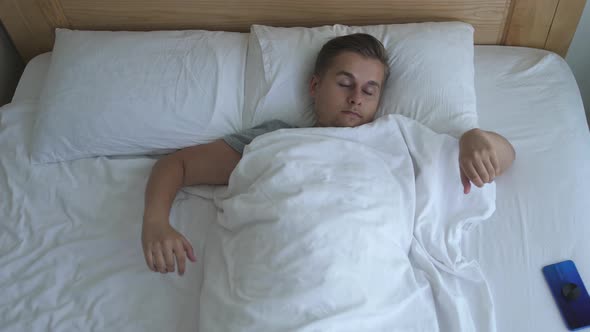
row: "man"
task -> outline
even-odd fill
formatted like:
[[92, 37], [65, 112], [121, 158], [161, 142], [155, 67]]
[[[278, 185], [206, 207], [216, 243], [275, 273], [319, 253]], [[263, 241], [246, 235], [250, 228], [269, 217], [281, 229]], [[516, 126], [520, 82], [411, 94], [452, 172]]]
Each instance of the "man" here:
[[[240, 160], [245, 146], [257, 136], [277, 129], [291, 127], [280, 121], [272, 121], [243, 132], [228, 136], [208, 144], [185, 148], [163, 158], [154, 165], [146, 190], [142, 238], [142, 244], [147, 265], [152, 271], [161, 273], [174, 272], [177, 264], [179, 275], [183, 275], [187, 256], [192, 262], [196, 260], [192, 247], [188, 240], [169, 224], [169, 212], [177, 192], [181, 187], [200, 184], [219, 185], [227, 184], [230, 175]], [[354, 34], [333, 39], [325, 44], [318, 55], [313, 76], [310, 82], [310, 93], [314, 101], [314, 109], [318, 127], [356, 127], [373, 121], [389, 70], [386, 52], [381, 42], [367, 34]], [[512, 163], [515, 157], [514, 149], [506, 139], [495, 133], [474, 129], [463, 134], [460, 140], [460, 157], [459, 164], [465, 194], [469, 194], [471, 183], [481, 187], [503, 173]]]

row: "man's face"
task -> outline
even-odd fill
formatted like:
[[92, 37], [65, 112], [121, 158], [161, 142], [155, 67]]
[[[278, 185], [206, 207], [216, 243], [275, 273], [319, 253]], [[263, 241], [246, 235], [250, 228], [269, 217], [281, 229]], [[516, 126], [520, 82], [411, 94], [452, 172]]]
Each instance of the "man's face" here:
[[317, 120], [316, 125], [322, 127], [353, 127], [368, 123], [373, 120], [378, 107], [385, 76], [385, 67], [379, 60], [365, 57], [353, 52], [343, 52], [333, 58], [330, 65], [321, 77], [314, 75], [310, 83], [310, 93], [314, 101]]

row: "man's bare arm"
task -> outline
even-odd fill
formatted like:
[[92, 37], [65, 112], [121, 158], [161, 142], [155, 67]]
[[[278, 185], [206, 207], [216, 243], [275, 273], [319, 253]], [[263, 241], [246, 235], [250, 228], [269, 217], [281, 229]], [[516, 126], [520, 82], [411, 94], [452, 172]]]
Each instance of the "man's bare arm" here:
[[174, 199], [180, 187], [200, 184], [219, 185], [227, 184], [230, 176], [242, 156], [222, 140], [219, 140], [211, 143], [182, 149], [163, 158], [154, 165], [146, 188], [142, 235], [142, 244], [147, 265], [153, 271], [158, 271], [162, 273], [174, 272], [175, 258], [178, 265], [179, 274], [183, 274], [185, 266], [185, 251], [191, 261], [195, 260], [193, 249], [188, 240], [169, 225], [169, 214]]
[[146, 189], [144, 219], [156, 219], [160, 220], [168, 218], [171, 205], [180, 187], [200, 184], [219, 185], [227, 184], [230, 175], [242, 156], [222, 140], [219, 140], [211, 143], [185, 148], [163, 158], [154, 165]]

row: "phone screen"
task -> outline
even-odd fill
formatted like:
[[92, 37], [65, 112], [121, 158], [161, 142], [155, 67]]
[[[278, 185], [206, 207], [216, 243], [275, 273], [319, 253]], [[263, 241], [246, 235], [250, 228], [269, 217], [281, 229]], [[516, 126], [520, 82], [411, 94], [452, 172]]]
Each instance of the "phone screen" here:
[[569, 260], [561, 262], [543, 267], [543, 273], [558, 307], [564, 319], [569, 330], [578, 330], [590, 326], [590, 297], [580, 276], [573, 261]]

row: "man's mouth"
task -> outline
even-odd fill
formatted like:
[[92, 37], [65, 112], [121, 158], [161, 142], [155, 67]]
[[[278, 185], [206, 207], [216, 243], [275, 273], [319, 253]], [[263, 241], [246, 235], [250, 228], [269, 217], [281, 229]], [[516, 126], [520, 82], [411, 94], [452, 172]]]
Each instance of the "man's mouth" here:
[[353, 110], [346, 110], [342, 111], [342, 113], [350, 115], [353, 115], [359, 118], [360, 119], [362, 118], [361, 114]]

